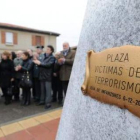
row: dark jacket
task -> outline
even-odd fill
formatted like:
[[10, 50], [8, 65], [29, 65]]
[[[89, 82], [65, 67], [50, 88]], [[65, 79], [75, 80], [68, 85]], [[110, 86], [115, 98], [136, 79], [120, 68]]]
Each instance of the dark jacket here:
[[[36, 64], [34, 64], [33, 67], [33, 78], [37, 78], [38, 80], [39, 76], [39, 66]], [[39, 61], [43, 60], [45, 56], [44, 54], [40, 54], [39, 57]]]
[[0, 85], [2, 88], [6, 88], [10, 87], [11, 83], [11, 79], [14, 78], [14, 73], [15, 75], [14, 68], [14, 64], [12, 60], [8, 59], [9, 60], [2, 60], [2, 62], [0, 64]]
[[57, 63], [57, 66], [60, 67], [60, 72], [59, 73], [61, 82], [62, 81], [69, 81], [71, 73], [74, 60], [75, 56], [75, 53], [76, 51], [69, 49], [69, 50], [66, 56], [63, 54], [63, 50], [57, 59], [61, 58], [65, 58], [65, 60], [64, 64], [60, 65]]
[[33, 56], [30, 56], [29, 59], [32, 60], [33, 60]]
[[39, 71], [40, 69], [39, 75], [39, 79], [42, 80], [48, 81], [52, 81], [53, 66], [54, 66], [55, 59], [53, 55], [45, 56], [45, 53], [44, 55], [45, 57], [41, 60], [41, 64], [39, 66]]
[[33, 78], [39, 78], [39, 66], [35, 64], [33, 64]]
[[32, 77], [32, 74], [33, 64], [32, 60], [28, 59], [27, 60], [23, 60], [23, 62], [22, 67], [20, 71], [23, 73], [25, 72], [29, 72]]

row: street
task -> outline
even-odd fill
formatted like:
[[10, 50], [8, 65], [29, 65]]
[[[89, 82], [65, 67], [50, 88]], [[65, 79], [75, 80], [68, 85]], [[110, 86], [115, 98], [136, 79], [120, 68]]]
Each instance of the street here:
[[[22, 106], [21, 107], [20, 102], [14, 102], [13, 100], [12, 104], [11, 104], [7, 106], [4, 103], [4, 98], [0, 98], [0, 125], [14, 121], [18, 119], [22, 119], [22, 118], [31, 116], [39, 113], [44, 113], [42, 112], [49, 111], [47, 110], [46, 109], [45, 111], [44, 106], [36, 106], [36, 104], [32, 101], [30, 106]], [[58, 103], [52, 103], [52, 107], [49, 110], [57, 108], [61, 106], [58, 105]]]

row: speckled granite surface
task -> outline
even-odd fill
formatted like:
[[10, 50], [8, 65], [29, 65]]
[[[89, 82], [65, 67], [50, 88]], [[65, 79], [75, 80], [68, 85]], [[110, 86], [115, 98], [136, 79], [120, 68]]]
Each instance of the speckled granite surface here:
[[88, 3], [84, 21], [82, 30], [79, 42], [78, 49], [77, 53], [69, 86], [61, 120], [56, 140], [140, 140], [140, 118], [135, 117], [135, 116], [126, 110], [119, 109], [119, 108], [114, 106], [103, 104], [89, 97], [83, 95], [80, 89], [84, 79], [85, 69], [85, 60], [87, 51], [93, 49], [96, 51], [100, 51], [112, 47], [125, 45], [127, 44], [140, 45], [140, 0], [89, 0]]

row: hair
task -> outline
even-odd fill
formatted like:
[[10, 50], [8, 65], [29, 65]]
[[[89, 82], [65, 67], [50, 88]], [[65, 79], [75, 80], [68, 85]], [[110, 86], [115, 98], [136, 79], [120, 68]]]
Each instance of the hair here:
[[9, 59], [11, 58], [11, 53], [7, 51], [5, 51], [1, 54], [4, 55], [8, 58], [6, 59]]
[[70, 46], [69, 42], [64, 42], [63, 45], [66, 44], [69, 46]]
[[29, 51], [33, 52], [33, 50], [31, 49], [26, 50]]
[[54, 52], [54, 47], [51, 45], [46, 46], [51, 49], [52, 53]]
[[16, 53], [15, 52], [11, 52], [11, 58], [13, 61], [16, 57]]
[[19, 50], [16, 52], [16, 54], [21, 53], [23, 53], [23, 51]]
[[23, 54], [29, 58], [30, 58], [30, 54], [26, 51], [24, 51]]

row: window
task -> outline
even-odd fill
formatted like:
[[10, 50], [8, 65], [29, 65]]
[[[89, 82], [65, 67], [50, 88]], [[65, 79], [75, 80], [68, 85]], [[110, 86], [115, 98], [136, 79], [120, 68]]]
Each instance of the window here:
[[41, 36], [36, 36], [36, 44], [37, 46], [41, 45]]
[[9, 45], [13, 45], [13, 33], [7, 32], [6, 33], [6, 44]]
[[39, 45], [44, 46], [45, 44], [45, 36], [33, 35], [32, 36], [32, 46], [41, 46]]

